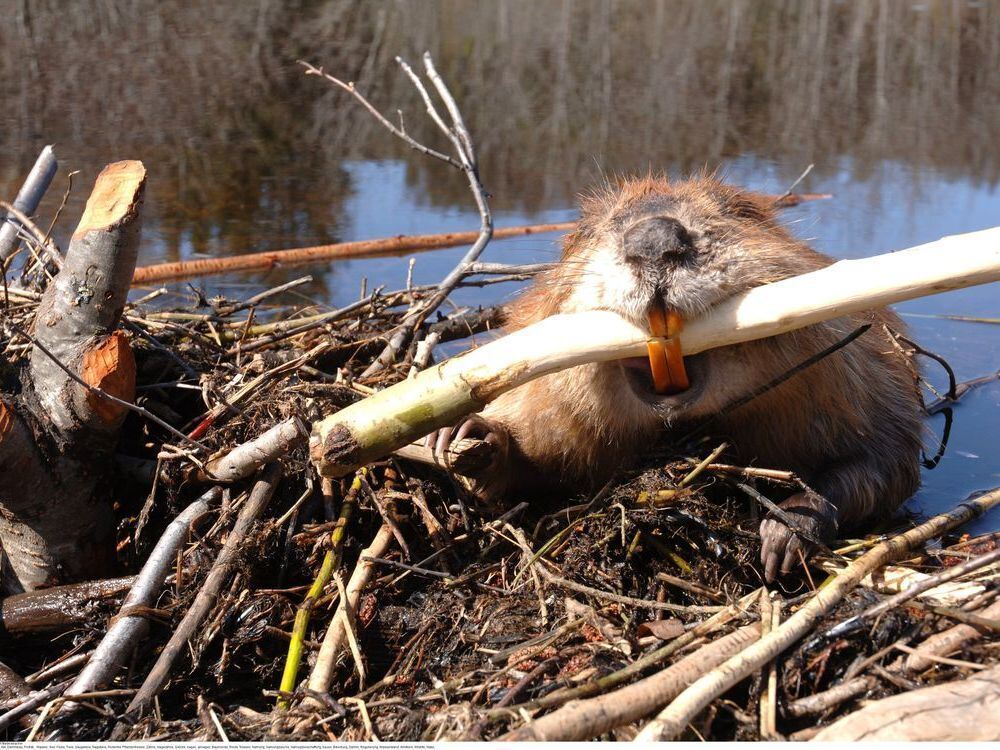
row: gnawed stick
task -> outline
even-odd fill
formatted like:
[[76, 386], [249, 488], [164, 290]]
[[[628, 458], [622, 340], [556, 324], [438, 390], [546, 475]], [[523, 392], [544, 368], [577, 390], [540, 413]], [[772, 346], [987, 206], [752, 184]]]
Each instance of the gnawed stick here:
[[396, 456], [456, 473], [465, 476], [473, 475], [487, 466], [493, 457], [493, 446], [484, 440], [473, 438], [465, 438], [452, 443], [442, 457], [437, 456], [433, 448], [417, 443], [408, 444], [394, 451]]
[[223, 586], [229, 578], [237, 561], [237, 553], [241, 544], [266, 507], [281, 478], [281, 470], [279, 464], [273, 464], [255, 484], [239, 513], [232, 529], [193, 603], [179, 624], [137, 693], [129, 705], [126, 714], [142, 713], [161, 690], [169, 677], [174, 661], [187, 646], [188, 640], [211, 610]]
[[[113, 678], [118, 670], [127, 664], [130, 653], [148, 630], [148, 623], [143, 614], [129, 614], [139, 608], [147, 608], [152, 606], [171, 567], [175, 564], [177, 552], [186, 541], [190, 524], [207, 511], [221, 492], [218, 488], [213, 488], [192, 503], [169, 524], [149, 556], [119, 612], [85, 668], [81, 672], [68, 690], [70, 694], [86, 693], [107, 685]], [[65, 703], [64, 710], [70, 705]]]
[[[666, 660], [699, 638], [706, 637], [714, 633], [735, 618], [746, 613], [751, 603], [759, 598], [759, 588], [725, 608], [663, 646], [638, 659], [620, 670], [575, 687], [559, 690], [528, 702], [512, 706], [511, 710], [526, 711], [559, 707], [574, 700], [587, 698], [615, 688], [648, 670], [661, 664]], [[489, 718], [494, 719], [506, 713], [506, 710], [492, 709], [488, 713]]]
[[532, 721], [502, 737], [502, 741], [575, 741], [592, 739], [615, 728], [647, 716], [679, 693], [696, 678], [742, 650], [760, 637], [760, 622], [741, 628], [722, 638], [712, 641], [686, 656], [668, 668], [619, 690], [591, 699], [574, 701], [553, 713]]
[[938, 515], [910, 530], [880, 543], [851, 563], [785, 622], [770, 634], [700, 679], [681, 694], [636, 736], [636, 741], [661, 741], [676, 738], [694, 717], [714, 699], [761, 667], [812, 630], [817, 620], [832, 608], [868, 574], [887, 563], [900, 558], [916, 545], [970, 520], [1000, 504], [1000, 488], [981, 496], [965, 501], [949, 512]]
[[[777, 700], [777, 661], [773, 660], [765, 666], [764, 674], [765, 678], [759, 702], [760, 714], [760, 734], [762, 739], [773, 740], [777, 738], [776, 720]], [[762, 635], [767, 635], [780, 625], [782, 599], [774, 592], [769, 592], [765, 589], [762, 593], [761, 600], [761, 615]]]
[[320, 693], [325, 693], [329, 689], [336, 660], [345, 644], [347, 635], [343, 618], [346, 617], [346, 608], [356, 611], [361, 593], [376, 568], [374, 564], [364, 558], [382, 558], [395, 537], [390, 525], [382, 524], [370, 545], [362, 553], [346, 587], [346, 598], [341, 601], [326, 633], [315, 665], [308, 681], [308, 689]]
[[[375, 239], [345, 242], [318, 246], [270, 251], [219, 258], [205, 258], [135, 268], [132, 285], [148, 284], [187, 278], [305, 263], [313, 263], [337, 259], [397, 255], [441, 248], [447, 248], [473, 243], [479, 235], [478, 231], [422, 235], [404, 235]], [[557, 223], [510, 227], [494, 230], [493, 237], [498, 239], [538, 234], [570, 231], [576, 222]]]
[[838, 684], [828, 690], [803, 697], [785, 705], [784, 710], [786, 715], [796, 718], [817, 715], [837, 706], [850, 699], [864, 694], [878, 686], [878, 680], [873, 676], [861, 676]]
[[896, 741], [976, 741], [1000, 739], [1000, 665], [965, 678], [904, 693], [869, 703], [865, 708], [844, 717], [818, 733], [814, 739], [820, 741], [891, 740]]
[[226, 483], [232, 483], [250, 476], [261, 467], [280, 458], [297, 445], [305, 441], [308, 436], [308, 428], [304, 422], [297, 417], [292, 417], [271, 428], [256, 438], [240, 445], [224, 454], [206, 462], [204, 469], [197, 471], [197, 478], [201, 481], [212, 481]]
[[[553, 316], [416, 375], [315, 423], [310, 443], [312, 459], [323, 476], [340, 477], [482, 407], [490, 400], [535, 378], [580, 364], [646, 355], [648, 332], [610, 312], [596, 311]], [[947, 238], [911, 249], [861, 260], [841, 261], [818, 271], [759, 287], [721, 303], [704, 316], [688, 322], [679, 337], [684, 355], [784, 333], [837, 317], [925, 295], [1000, 280], [1000, 228]]]
[[928, 575], [899, 592], [868, 608], [859, 614], [846, 620], [831, 628], [824, 634], [828, 638], [841, 637], [864, 627], [866, 622], [924, 593], [930, 593], [948, 582], [1000, 560], [1000, 547], [959, 564], [944, 569], [932, 575]]

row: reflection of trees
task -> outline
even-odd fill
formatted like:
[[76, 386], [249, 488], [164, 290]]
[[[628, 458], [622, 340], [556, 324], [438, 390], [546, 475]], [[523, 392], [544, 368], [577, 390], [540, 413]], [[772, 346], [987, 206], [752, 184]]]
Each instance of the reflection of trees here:
[[[91, 176], [104, 161], [126, 155], [147, 159], [152, 169], [150, 212], [169, 248], [189, 239], [197, 249], [230, 251], [334, 238], [347, 179], [338, 166], [345, 155], [402, 155], [402, 151], [342, 94], [302, 75], [293, 62], [302, 56], [356, 80], [389, 112], [400, 106], [417, 135], [433, 140], [411, 91], [390, 60], [397, 52], [412, 59], [429, 48], [457, 94], [480, 144], [485, 179], [500, 209], [539, 207], [566, 202], [599, 176], [599, 169], [693, 168], [748, 151], [798, 168], [810, 161], [829, 165], [845, 154], [859, 171], [886, 158], [995, 182], [999, 173], [994, 124], [1000, 120], [1000, 5], [994, 3], [790, 0], [759, 3], [746, 0], [635, 0], [562, 2], [445, 0], [435, 3], [216, 0], [212, 3], [14, 1], [14, 12], [0, 30], [0, 135], [8, 159], [0, 168], [0, 189], [6, 195], [44, 141], [59, 143], [65, 166], [84, 167]], [[448, 204], [466, 201], [462, 180], [444, 179], [426, 161], [408, 156], [408, 178], [429, 201]]]
[[[147, 204], [147, 227], [154, 230], [172, 260], [183, 244], [204, 252], [236, 252], [301, 241], [326, 241], [337, 237], [338, 207], [346, 190], [346, 178], [336, 162], [314, 163], [315, 141], [304, 137], [312, 126], [301, 103], [311, 94], [299, 91], [306, 83], [294, 64], [298, 41], [283, 21], [287, 3], [268, 2], [174, 3], [65, 3], [42, 0], [35, 2], [19, 1], [13, 22], [0, 28], [0, 98], [8, 105], [0, 115], [0, 133], [5, 151], [17, 157], [0, 167], [0, 188], [9, 193], [41, 144], [55, 141], [63, 169], [82, 169], [81, 180], [89, 184], [102, 164], [124, 156], [146, 160], [151, 174]], [[78, 213], [87, 191], [77, 190], [73, 209]]]

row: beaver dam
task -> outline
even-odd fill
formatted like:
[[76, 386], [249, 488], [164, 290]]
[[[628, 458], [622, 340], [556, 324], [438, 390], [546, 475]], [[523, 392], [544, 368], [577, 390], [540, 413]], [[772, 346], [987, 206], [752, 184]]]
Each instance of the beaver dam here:
[[[431, 366], [442, 353], [479, 345], [503, 326], [503, 309], [445, 305], [452, 292], [535, 275], [538, 266], [503, 266], [478, 260], [493, 233], [489, 202], [480, 182], [474, 144], [455, 102], [427, 56], [420, 74], [404, 66], [452, 150], [444, 153], [415, 142], [387, 119], [381, 123], [426, 155], [449, 163], [468, 183], [483, 222], [464, 259], [438, 284], [385, 288], [375, 278], [357, 302], [332, 311], [295, 301], [298, 279], [245, 299], [207, 298], [191, 285], [178, 291], [131, 285], [156, 274], [135, 268], [146, 170], [139, 162], [112, 163], [98, 179], [82, 218], [63, 249], [22, 210], [3, 299], [4, 386], [0, 424], [4, 582], [0, 725], [9, 740], [291, 740], [692, 739], [999, 738], [1000, 533], [968, 536], [961, 525], [1000, 503], [1000, 489], [954, 500], [954, 510], [926, 520], [898, 516], [863, 535], [818, 545], [774, 585], [764, 585], [758, 529], [775, 502], [805, 486], [786, 466], [741, 466], [726, 462], [723, 443], [706, 429], [638, 457], [595, 493], [480, 503], [462, 478], [490, 459], [490, 443], [470, 438], [453, 442], [444, 461], [418, 442], [334, 472], [308, 440], [314, 425]], [[930, 413], [959, 398], [974, 384], [960, 384], [926, 407]], [[419, 422], [421, 410], [400, 402], [397, 419]], [[365, 104], [352, 86], [330, 79]], [[926, 353], [904, 340], [909, 355]]]

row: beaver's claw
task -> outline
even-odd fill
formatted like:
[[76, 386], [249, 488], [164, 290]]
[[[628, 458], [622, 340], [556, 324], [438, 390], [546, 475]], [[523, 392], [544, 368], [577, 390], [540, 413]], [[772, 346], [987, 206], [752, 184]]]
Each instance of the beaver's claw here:
[[425, 438], [425, 446], [433, 448], [436, 459], [444, 466], [452, 467], [457, 462], [451, 448], [463, 440], [472, 439], [481, 441], [489, 450], [487, 456], [476, 456], [474, 461], [462, 462], [467, 466], [474, 466], [458, 472], [468, 490], [481, 499], [490, 502], [497, 500], [506, 490], [508, 479], [506, 468], [509, 446], [509, 436], [505, 429], [477, 415], [470, 415], [455, 425], [439, 429]]
[[[773, 583], [782, 574], [787, 574], [800, 559], [808, 558], [813, 551], [813, 545], [798, 535], [782, 521], [769, 514], [760, 525], [761, 549], [761, 562], [764, 568], [766, 582]], [[799, 493], [790, 497], [780, 505], [781, 509], [802, 529], [809, 535], [824, 542], [835, 539], [837, 531], [836, 509], [828, 500], [814, 493]]]

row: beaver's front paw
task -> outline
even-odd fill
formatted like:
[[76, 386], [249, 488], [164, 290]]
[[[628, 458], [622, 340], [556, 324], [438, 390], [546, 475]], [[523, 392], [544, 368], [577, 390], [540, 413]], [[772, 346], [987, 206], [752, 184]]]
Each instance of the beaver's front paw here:
[[[482, 500], [493, 503], [504, 495], [509, 483], [508, 463], [510, 440], [508, 432], [501, 426], [476, 415], [470, 415], [455, 425], [440, 429], [425, 438], [425, 445], [434, 449], [435, 457], [442, 465], [452, 469], [471, 493]], [[481, 441], [463, 450], [455, 450], [462, 448], [459, 443], [464, 440]]]
[[[798, 535], [783, 522], [772, 515], [767, 515], [760, 525], [761, 549], [761, 562], [764, 568], [766, 582], [773, 583], [780, 574], [788, 574], [801, 557], [806, 559], [813, 550], [813, 545]], [[831, 541], [835, 538], [838, 529], [836, 508], [826, 499], [816, 493], [797, 493], [779, 505], [795, 524], [809, 535], [824, 542]]]

